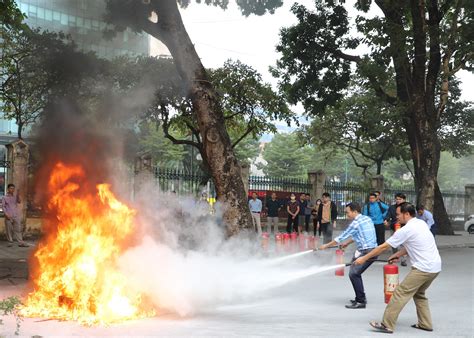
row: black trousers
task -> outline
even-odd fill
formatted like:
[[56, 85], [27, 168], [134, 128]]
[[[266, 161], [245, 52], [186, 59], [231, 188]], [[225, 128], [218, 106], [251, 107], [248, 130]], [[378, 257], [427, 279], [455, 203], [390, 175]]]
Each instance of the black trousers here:
[[317, 232], [319, 232], [319, 236], [321, 236], [321, 233], [322, 229], [320, 226], [319, 231], [317, 228], [318, 220], [315, 216], [315, 218], [313, 218], [314, 236], [316, 236]]
[[309, 232], [309, 225], [311, 217], [311, 215], [305, 215], [305, 230], [308, 234]]
[[298, 215], [293, 219], [291, 215], [288, 215], [287, 228], [287, 233], [292, 233], [290, 232], [297, 231], [298, 229]]
[[383, 223], [381, 224], [375, 224], [376, 237], [377, 241], [377, 245], [383, 244], [385, 241], [385, 227]]

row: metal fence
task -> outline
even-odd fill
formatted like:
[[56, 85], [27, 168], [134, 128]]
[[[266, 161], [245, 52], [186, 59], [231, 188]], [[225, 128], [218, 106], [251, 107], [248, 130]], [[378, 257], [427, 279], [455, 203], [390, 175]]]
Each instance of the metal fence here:
[[[216, 197], [215, 188], [212, 180], [207, 180], [207, 177], [201, 173], [194, 174], [190, 174], [180, 170], [155, 168], [154, 173], [155, 179], [162, 191], [173, 191], [180, 195], [192, 195], [197, 197], [205, 193], [210, 197]], [[292, 191], [297, 194], [302, 192], [309, 193], [312, 191], [312, 186], [309, 180], [305, 179], [291, 178], [278, 178], [258, 176], [250, 176], [248, 181], [249, 187], [249, 191], [258, 191], [260, 197], [265, 197], [266, 192], [270, 191], [285, 192], [289, 195]], [[326, 181], [324, 188], [326, 192], [330, 193], [332, 199], [336, 204], [338, 208], [338, 214], [341, 219], [345, 218], [344, 208], [346, 203], [353, 201], [363, 204], [367, 202], [369, 193], [374, 190], [370, 187], [362, 185], [330, 181]], [[465, 193], [459, 192], [444, 191], [443, 194], [444, 203], [448, 213], [452, 220], [458, 220], [464, 217], [464, 210], [466, 197]], [[402, 193], [406, 195], [408, 202], [416, 203], [416, 192], [414, 188], [396, 189], [384, 189], [384, 199], [388, 205], [394, 202], [394, 195], [397, 193]]]
[[204, 175], [199, 173], [194, 174], [190, 174], [180, 170], [158, 168], [154, 168], [154, 174], [155, 180], [161, 191], [174, 192], [180, 195], [192, 195], [197, 197], [203, 195], [201, 194], [206, 193], [208, 197], [215, 197], [215, 188], [213, 182]]
[[276, 178], [260, 176], [249, 176], [249, 190], [268, 191], [278, 191], [300, 193], [302, 192], [307, 193], [311, 192], [312, 186], [308, 179], [286, 178]]

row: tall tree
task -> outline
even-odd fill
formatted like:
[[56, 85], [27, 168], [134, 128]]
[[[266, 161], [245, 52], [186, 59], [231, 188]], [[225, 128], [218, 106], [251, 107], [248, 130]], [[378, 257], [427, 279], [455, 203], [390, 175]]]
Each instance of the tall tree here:
[[390, 158], [400, 158], [407, 155], [407, 142], [399, 123], [399, 115], [397, 109], [386, 104], [376, 97], [373, 92], [355, 86], [350, 95], [339, 101], [336, 106], [327, 108], [325, 113], [314, 116], [310, 125], [302, 128], [303, 134], [308, 135], [307, 139], [320, 147], [336, 150], [340, 149], [348, 152], [356, 166], [362, 169], [363, 175], [367, 176], [369, 168], [375, 166], [377, 175], [382, 174], [382, 164]]
[[18, 127], [18, 137], [22, 138], [22, 133], [25, 127], [35, 122], [40, 116], [46, 106], [53, 98], [62, 97], [67, 94], [74, 93], [86, 74], [95, 74], [99, 64], [93, 54], [84, 54], [76, 50], [75, 45], [62, 34], [26, 29], [8, 30], [0, 42], [0, 48], [2, 52], [2, 82], [0, 88], [0, 108], [4, 111], [6, 119], [14, 119]]
[[268, 163], [259, 166], [263, 171], [265, 175], [280, 178], [288, 177], [291, 178], [307, 178], [307, 171], [312, 162], [311, 155], [313, 151], [312, 147], [308, 145], [301, 147], [301, 139], [297, 133], [292, 133], [290, 134], [275, 134], [271, 141], [265, 147], [263, 153], [263, 159]]
[[[437, 180], [441, 147], [438, 134], [449, 99], [450, 80], [460, 69], [472, 67], [473, 54], [472, 43], [474, 5], [472, 1], [458, 0], [448, 1], [428, 0], [415, 1], [361, 0], [355, 4], [360, 14], [355, 19], [355, 27], [361, 35], [354, 36], [347, 12], [343, 5], [335, 1], [315, 2], [316, 9], [313, 13], [297, 3], [291, 8], [299, 21], [296, 25], [282, 30], [280, 44], [277, 49], [283, 56], [278, 62], [275, 74], [281, 78], [281, 88], [286, 91], [291, 102], [302, 102], [309, 113], [321, 114], [328, 105], [333, 105], [344, 96], [352, 75], [356, 73], [368, 82], [379, 97], [403, 111], [402, 123], [406, 133], [414, 166], [415, 182], [418, 202], [433, 210], [441, 234], [454, 234], [445, 208]], [[365, 43], [370, 51], [362, 56], [349, 53]], [[377, 6], [383, 16], [364, 17], [372, 6]], [[396, 84], [396, 91], [391, 91], [389, 85], [393, 80]], [[391, 78], [392, 71], [387, 72], [392, 66], [395, 77]]]
[[[203, 159], [208, 162], [210, 171], [215, 184], [218, 200], [226, 205], [224, 219], [229, 235], [237, 233], [240, 228], [250, 228], [252, 224], [240, 168], [232, 148], [232, 143], [226, 130], [224, 114], [216, 92], [184, 26], [176, 0], [149, 0], [145, 1], [109, 0], [107, 4], [108, 13], [105, 18], [119, 30], [129, 27], [137, 31], [143, 31], [153, 36], [165, 44], [173, 57], [178, 72], [182, 80], [188, 97], [190, 98], [199, 128], [199, 135], [203, 145]], [[281, 5], [281, 1], [263, 1], [265, 2], [251, 1], [250, 4], [259, 3], [258, 9], [274, 8]], [[226, 8], [228, 1], [215, 1], [211, 3]], [[190, 0], [181, 0], [182, 5], [188, 4]], [[249, 6], [249, 2], [245, 2], [245, 9]]]

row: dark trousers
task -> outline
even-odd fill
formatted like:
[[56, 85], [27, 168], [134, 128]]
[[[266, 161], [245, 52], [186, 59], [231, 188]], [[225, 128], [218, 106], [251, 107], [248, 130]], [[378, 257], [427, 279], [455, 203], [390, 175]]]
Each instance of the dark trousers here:
[[305, 215], [305, 230], [308, 234], [309, 232], [309, 225], [311, 217], [311, 215]]
[[383, 244], [385, 241], [385, 227], [383, 223], [381, 224], [375, 224], [376, 237], [377, 241], [377, 245]]
[[[355, 293], [355, 300], [359, 303], [366, 303], [367, 301], [365, 293], [364, 288], [362, 277], [362, 273], [373, 263], [377, 256], [376, 256], [361, 265], [356, 265], [352, 264], [349, 273], [349, 277], [353, 286]], [[368, 249], [366, 250], [361, 250], [361, 255], [358, 257], [364, 256], [374, 249]], [[352, 263], [356, 260], [355, 255], [352, 259]]]
[[430, 230], [434, 237], [436, 236], [437, 231], [436, 224], [433, 224], [430, 229]]
[[313, 218], [314, 236], [316, 236], [317, 232], [319, 232], [319, 236], [321, 236], [321, 232], [322, 230], [320, 226], [318, 231], [317, 227], [318, 223], [318, 219], [317, 218]]
[[326, 244], [332, 241], [333, 228], [331, 224], [332, 223], [321, 223], [320, 226], [321, 231], [323, 235], [323, 244]]
[[287, 228], [286, 227], [287, 233], [291, 233], [291, 232], [299, 230], [298, 229], [298, 215], [293, 219], [291, 215], [288, 215]]

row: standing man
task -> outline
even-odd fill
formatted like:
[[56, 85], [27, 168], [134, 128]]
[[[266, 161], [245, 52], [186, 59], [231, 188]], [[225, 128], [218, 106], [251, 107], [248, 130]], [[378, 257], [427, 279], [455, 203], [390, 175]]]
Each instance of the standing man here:
[[20, 247], [28, 247], [29, 245], [23, 241], [20, 217], [20, 211], [18, 210], [18, 206], [21, 202], [20, 198], [18, 194], [15, 195], [15, 184], [8, 184], [7, 189], [7, 194], [3, 196], [1, 201], [2, 209], [4, 213], [5, 221], [5, 230], [7, 241], [9, 242], [8, 246], [11, 247], [14, 240], [18, 242]]
[[322, 194], [322, 202], [319, 207], [318, 214], [318, 218], [320, 222], [320, 228], [322, 229], [323, 237], [323, 244], [329, 243], [332, 239], [333, 228], [336, 229], [337, 212], [337, 208], [336, 204], [332, 201], [329, 193], [326, 192]]
[[388, 333], [393, 333], [399, 314], [408, 301], [413, 298], [417, 312], [418, 322], [412, 325], [413, 328], [429, 331], [433, 331], [431, 316], [429, 308], [428, 300], [424, 294], [434, 280], [439, 274], [441, 270], [441, 259], [434, 239], [425, 222], [416, 218], [416, 211], [414, 205], [407, 203], [402, 203], [396, 208], [397, 217], [400, 224], [405, 225], [384, 243], [373, 250], [368, 254], [357, 259], [354, 263], [356, 265], [363, 265], [370, 259], [376, 256], [391, 247], [395, 248], [403, 244], [403, 248], [401, 250], [389, 257], [389, 260], [396, 260], [402, 256], [408, 254], [412, 262], [412, 269], [403, 281], [396, 288], [386, 308], [381, 322], [371, 322], [370, 325], [378, 331]]
[[[366, 255], [372, 251], [377, 246], [376, 241], [376, 234], [373, 222], [370, 218], [361, 214], [361, 207], [357, 202], [352, 202], [346, 205], [346, 214], [349, 219], [353, 220], [343, 233], [332, 241], [320, 247], [323, 250], [330, 246], [339, 245], [344, 248], [355, 241], [357, 248], [352, 259], [352, 263], [358, 258]], [[352, 264], [350, 268], [349, 276], [355, 292], [355, 299], [350, 301], [345, 307], [349, 309], [361, 309], [366, 308], [367, 302], [361, 275], [373, 262], [376, 256], [372, 256], [373, 258], [360, 265], [356, 265]]]
[[311, 200], [310, 194], [306, 194], [306, 200], [307, 204], [305, 210], [305, 231], [308, 235], [309, 231], [309, 226], [311, 219], [312, 211], [314, 206], [312, 201]]
[[308, 204], [308, 202], [306, 199], [306, 195], [305, 193], [301, 193], [299, 202], [300, 210], [298, 216], [298, 234], [301, 234], [303, 230], [303, 226], [305, 222], [306, 208]]
[[377, 201], [377, 197], [376, 193], [370, 193], [369, 198], [369, 202], [364, 208], [363, 214], [370, 217], [374, 224], [376, 232], [377, 240], [378, 245], [379, 245], [385, 242], [385, 231], [384, 220], [387, 214], [389, 208], [384, 202]]
[[252, 194], [252, 198], [249, 202], [249, 207], [251, 212], [254, 225], [259, 236], [262, 234], [261, 223], [261, 217], [260, 219], [262, 208], [262, 201], [257, 198], [257, 194], [258, 193], [254, 192]]
[[[389, 226], [393, 236], [396, 230], [395, 226], [398, 222], [397, 220], [396, 209], [399, 205], [406, 202], [406, 195], [402, 193], [396, 193], [395, 196], [395, 204], [391, 205], [390, 206], [385, 218], [384, 225]], [[406, 260], [406, 256], [402, 256], [401, 259], [401, 265], [403, 266], [407, 266]], [[397, 252], [398, 248], [393, 248], [392, 250], [394, 254], [395, 253]]]
[[291, 233], [291, 232], [296, 230], [298, 226], [298, 216], [300, 209], [299, 203], [296, 199], [296, 195], [293, 193], [291, 193], [290, 198], [287, 205], [288, 220], [287, 223], [287, 233]]
[[425, 209], [423, 205], [417, 205], [416, 207], [417, 215], [416, 217], [426, 222], [430, 230], [434, 237], [436, 234], [436, 229], [434, 220], [433, 216], [431, 212]]
[[274, 233], [278, 233], [278, 221], [279, 223], [278, 213], [281, 209], [282, 205], [281, 204], [277, 199], [277, 196], [275, 192], [272, 192], [271, 197], [271, 199], [267, 200], [266, 206], [267, 212], [267, 232], [271, 234], [272, 224], [274, 229]]

